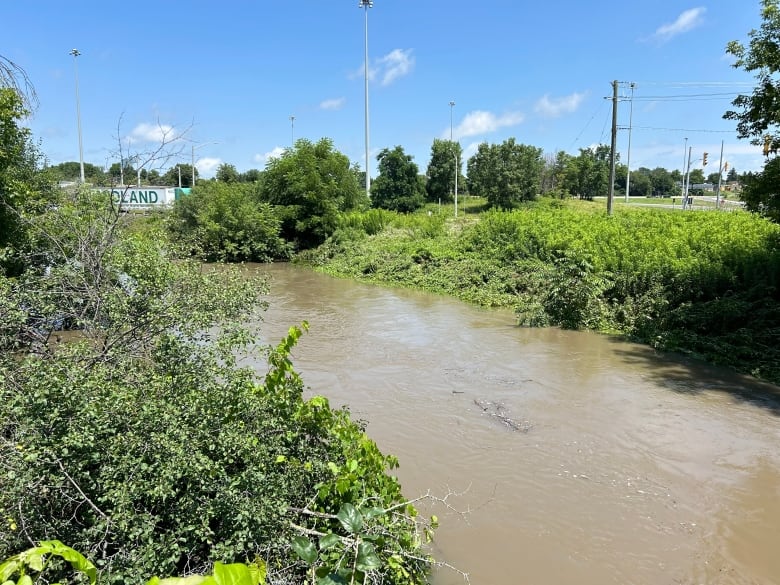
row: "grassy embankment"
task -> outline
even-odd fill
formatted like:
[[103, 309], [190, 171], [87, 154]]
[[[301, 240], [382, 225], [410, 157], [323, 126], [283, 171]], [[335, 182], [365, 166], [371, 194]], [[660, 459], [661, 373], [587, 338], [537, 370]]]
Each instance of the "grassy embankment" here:
[[583, 328], [622, 335], [664, 349], [681, 351], [780, 383], [780, 308], [778, 290], [780, 275], [780, 227], [745, 213], [684, 213], [667, 209], [617, 207], [613, 217], [606, 217], [603, 204], [544, 200], [511, 212], [482, 211], [483, 201], [467, 200], [461, 207], [459, 219], [453, 220], [452, 207], [426, 209], [419, 214], [405, 216], [378, 210], [345, 216], [340, 229], [320, 248], [301, 257], [329, 274], [368, 281], [416, 288], [454, 296], [480, 305], [514, 308], [522, 325]]

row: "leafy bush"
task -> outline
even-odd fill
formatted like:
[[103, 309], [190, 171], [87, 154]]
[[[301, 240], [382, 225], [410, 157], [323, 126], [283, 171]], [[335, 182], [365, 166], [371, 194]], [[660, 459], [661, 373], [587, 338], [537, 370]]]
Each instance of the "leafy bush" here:
[[[318, 578], [423, 583], [429, 562], [420, 548], [425, 524], [404, 501], [398, 481], [387, 473], [398, 461], [382, 454], [346, 410], [332, 410], [324, 398], [302, 399], [303, 383], [293, 368], [288, 354], [303, 330], [294, 327], [275, 349], [256, 345], [254, 332], [243, 326], [256, 307], [264, 285], [225, 268], [205, 270], [195, 263], [170, 261], [162, 244], [123, 230], [124, 217], [115, 215], [109, 207], [79, 200], [44, 218], [35, 228], [41, 253], [50, 260], [46, 270], [29, 270], [16, 280], [0, 279], [0, 315], [15, 326], [0, 328], [0, 346], [13, 349], [34, 328], [28, 316], [41, 314], [46, 324], [65, 315], [81, 329], [68, 343], [51, 343], [51, 326], [24, 353], [0, 352], [0, 518], [7, 529], [0, 531], [0, 558], [35, 542], [57, 537], [92, 557], [105, 582], [140, 583], [142, 575], [203, 573], [212, 563], [264, 559], [276, 579], [303, 580], [315, 564], [295, 553], [296, 536], [333, 534], [341, 557], [324, 556], [313, 569]], [[246, 353], [265, 356], [269, 367], [264, 377], [236, 364]], [[362, 525], [347, 532], [338, 516], [349, 504], [360, 514]], [[348, 558], [358, 559], [360, 567], [344, 564]]]
[[258, 261], [263, 262], [290, 257], [288, 246], [281, 237], [281, 219], [276, 211], [269, 203], [262, 201], [253, 184], [229, 183], [217, 183], [200, 184], [192, 194], [176, 202], [170, 224], [172, 232], [181, 239], [190, 252], [209, 261]]

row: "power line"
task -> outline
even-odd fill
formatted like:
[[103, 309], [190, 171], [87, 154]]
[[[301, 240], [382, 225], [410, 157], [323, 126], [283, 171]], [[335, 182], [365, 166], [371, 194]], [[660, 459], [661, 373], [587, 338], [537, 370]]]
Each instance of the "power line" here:
[[665, 127], [633, 126], [634, 129], [650, 130], [663, 131], [677, 131], [681, 132], [702, 133], [724, 133], [735, 134], [737, 130], [720, 130], [698, 129], [673, 128]]

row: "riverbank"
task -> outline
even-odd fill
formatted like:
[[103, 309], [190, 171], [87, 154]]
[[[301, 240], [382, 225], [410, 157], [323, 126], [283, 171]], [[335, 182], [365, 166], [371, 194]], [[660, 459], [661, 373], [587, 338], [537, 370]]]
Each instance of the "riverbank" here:
[[780, 350], [776, 341], [780, 332], [780, 307], [777, 284], [780, 279], [780, 227], [745, 213], [676, 213], [655, 209], [618, 209], [613, 217], [607, 217], [601, 206], [545, 200], [511, 212], [482, 211], [476, 202], [456, 219], [434, 207], [419, 215], [403, 215], [377, 210], [345, 216], [335, 234], [323, 245], [298, 257], [330, 275], [390, 285], [415, 288], [452, 296], [484, 306], [513, 308], [521, 325], [586, 329], [625, 336], [663, 350], [679, 351], [774, 382], [780, 381]]

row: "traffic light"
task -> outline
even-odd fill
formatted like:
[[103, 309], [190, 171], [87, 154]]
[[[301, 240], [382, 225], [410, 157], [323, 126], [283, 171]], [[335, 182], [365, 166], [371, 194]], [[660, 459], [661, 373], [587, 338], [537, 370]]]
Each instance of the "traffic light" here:
[[763, 153], [765, 157], [769, 155], [770, 149], [770, 144], [771, 140], [769, 135], [765, 136], [763, 148]]
[[703, 160], [703, 166], [706, 166], [707, 164], [708, 153], [706, 152], [704, 152], [702, 162]]
[[729, 163], [727, 162], [725, 162], [724, 165], [724, 171], [726, 171], [727, 172], [729, 167]]

